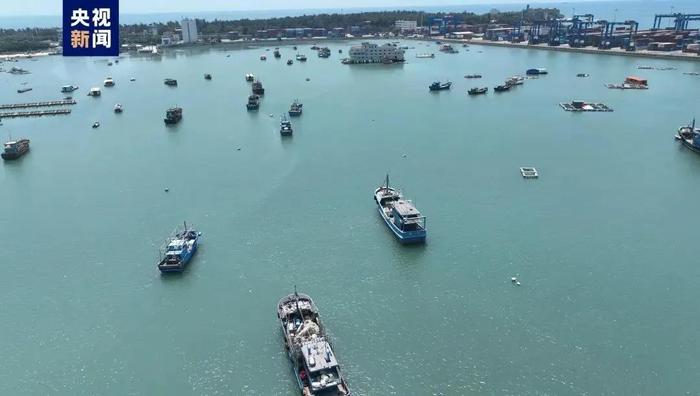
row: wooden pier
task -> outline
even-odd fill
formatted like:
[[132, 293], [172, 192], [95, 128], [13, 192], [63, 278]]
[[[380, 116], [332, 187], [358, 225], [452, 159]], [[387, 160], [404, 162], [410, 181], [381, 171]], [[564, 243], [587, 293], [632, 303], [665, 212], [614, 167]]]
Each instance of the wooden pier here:
[[76, 101], [72, 99], [66, 99], [62, 100], [51, 101], [41, 102], [22, 103], [12, 104], [0, 104], [0, 110], [15, 109], [29, 108], [46, 107], [51, 107], [68, 105], [72, 105], [76, 104]]
[[5, 118], [32, 117], [46, 116], [59, 115], [65, 115], [71, 113], [71, 109], [65, 108], [64, 109], [42, 110], [26, 111], [4, 112], [0, 112], [0, 119]]

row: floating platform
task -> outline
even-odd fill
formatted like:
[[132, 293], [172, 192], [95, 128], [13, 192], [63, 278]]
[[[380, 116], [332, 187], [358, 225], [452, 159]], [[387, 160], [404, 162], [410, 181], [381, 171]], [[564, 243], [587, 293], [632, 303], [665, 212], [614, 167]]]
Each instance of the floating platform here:
[[43, 110], [27, 111], [5, 112], [0, 112], [0, 119], [5, 118], [33, 117], [45, 116], [60, 115], [65, 115], [71, 113], [71, 109], [55, 109], [53, 110]]
[[566, 111], [575, 112], [611, 112], [614, 110], [612, 108], [602, 103], [587, 103], [579, 101], [574, 101], [570, 103], [560, 103], [560, 107]]
[[22, 103], [12, 104], [0, 104], [0, 110], [11, 109], [29, 108], [44, 107], [52, 107], [57, 106], [72, 105], [76, 104], [76, 101], [72, 99], [66, 99], [62, 100], [51, 101], [41, 102]]
[[538, 178], [538, 173], [535, 167], [520, 167], [520, 171], [523, 178], [529, 179], [533, 179]]

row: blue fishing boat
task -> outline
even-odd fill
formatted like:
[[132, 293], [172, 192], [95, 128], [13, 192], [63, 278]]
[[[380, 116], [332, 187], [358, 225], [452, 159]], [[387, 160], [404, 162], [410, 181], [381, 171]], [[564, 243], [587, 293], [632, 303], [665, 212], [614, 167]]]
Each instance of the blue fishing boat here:
[[700, 153], [700, 129], [695, 127], [695, 119], [693, 119], [692, 123], [686, 126], [682, 126], [678, 129], [678, 133], [675, 137], [678, 141], [679, 139], [684, 146], [697, 153]]
[[377, 204], [380, 215], [390, 229], [402, 244], [420, 243], [424, 243], [427, 235], [426, 226], [426, 217], [421, 214], [410, 200], [406, 200], [399, 191], [389, 186], [389, 177], [387, 173], [385, 184], [374, 191], [374, 199]]
[[548, 71], [544, 68], [534, 68], [526, 70], [526, 74], [529, 75], [543, 75], [548, 74]]
[[158, 263], [158, 269], [163, 273], [178, 272], [182, 272], [195, 254], [197, 250], [199, 237], [201, 236], [201, 232], [198, 232], [184, 223], [184, 227], [174, 232], [168, 239], [165, 245], [164, 253], [162, 253]]

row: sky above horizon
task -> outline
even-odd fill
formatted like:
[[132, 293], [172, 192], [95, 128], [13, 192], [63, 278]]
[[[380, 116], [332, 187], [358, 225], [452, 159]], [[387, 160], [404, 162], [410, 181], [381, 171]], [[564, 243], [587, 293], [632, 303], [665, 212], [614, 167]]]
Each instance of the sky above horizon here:
[[[233, 2], [229, 0], [120, 0], [120, 13], [155, 13], [178, 12], [213, 11], [279, 10], [291, 9], [290, 4], [294, 4], [296, 9], [335, 9], [369, 7], [385, 7], [408, 8], [418, 6], [426, 6], [484, 4], [520, 4], [553, 2], [556, 0], [540, 0], [534, 1], [512, 0], [388, 0], [297, 0], [293, 3], [285, 0], [261, 0], [254, 3]], [[4, 0], [0, 12], [0, 16], [55, 15], [60, 15], [62, 11], [62, 0], [31, 0], [23, 2]], [[597, 1], [595, 0], [576, 0], [580, 1]]]

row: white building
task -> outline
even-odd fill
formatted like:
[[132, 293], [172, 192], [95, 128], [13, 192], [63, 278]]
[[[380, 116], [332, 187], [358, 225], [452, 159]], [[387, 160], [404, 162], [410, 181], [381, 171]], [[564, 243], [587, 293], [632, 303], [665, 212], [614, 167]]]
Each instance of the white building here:
[[385, 63], [404, 62], [404, 51], [396, 46], [388, 43], [380, 46], [373, 43], [364, 42], [359, 46], [354, 46], [350, 48], [349, 53], [350, 58], [349, 59], [350, 63]]
[[396, 21], [395, 22], [395, 28], [403, 32], [404, 31], [415, 31], [417, 28], [417, 21], [398, 20]]
[[183, 43], [192, 43], [198, 41], [198, 35], [196, 21], [197, 20], [186, 18], [181, 21], [182, 37]]

